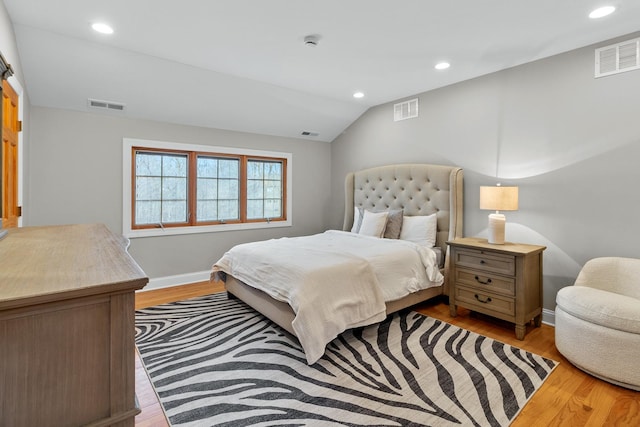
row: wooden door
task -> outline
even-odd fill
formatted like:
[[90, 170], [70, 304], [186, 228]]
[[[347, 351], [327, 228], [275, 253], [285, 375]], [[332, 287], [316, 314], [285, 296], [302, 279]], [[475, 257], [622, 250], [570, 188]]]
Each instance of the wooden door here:
[[17, 227], [19, 214], [18, 201], [18, 133], [20, 130], [21, 124], [18, 119], [18, 96], [11, 86], [4, 79], [2, 89], [2, 170], [2, 227], [5, 228]]

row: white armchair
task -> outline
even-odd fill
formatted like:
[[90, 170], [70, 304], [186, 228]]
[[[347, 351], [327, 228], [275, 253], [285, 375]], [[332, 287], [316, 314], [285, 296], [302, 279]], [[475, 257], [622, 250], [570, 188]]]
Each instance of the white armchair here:
[[557, 348], [572, 364], [590, 374], [609, 382], [636, 390], [640, 390], [640, 259], [612, 257], [592, 259], [586, 263], [580, 272], [573, 286], [564, 287], [557, 293], [555, 317], [555, 339]]

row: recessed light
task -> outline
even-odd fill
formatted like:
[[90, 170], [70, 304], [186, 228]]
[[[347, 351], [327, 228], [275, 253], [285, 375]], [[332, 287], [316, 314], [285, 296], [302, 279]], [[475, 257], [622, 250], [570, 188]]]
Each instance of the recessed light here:
[[435, 69], [439, 70], [443, 70], [449, 68], [450, 66], [451, 65], [447, 62], [441, 62], [435, 65]]
[[606, 6], [593, 10], [588, 16], [592, 19], [596, 19], [604, 17], [609, 15], [615, 11], [617, 9], [613, 6]]
[[112, 34], [114, 31], [112, 27], [107, 24], [103, 23], [93, 23], [91, 27], [97, 32], [104, 34]]
[[362, 98], [364, 97], [364, 93], [362, 92], [355, 92], [353, 95], [354, 98]]

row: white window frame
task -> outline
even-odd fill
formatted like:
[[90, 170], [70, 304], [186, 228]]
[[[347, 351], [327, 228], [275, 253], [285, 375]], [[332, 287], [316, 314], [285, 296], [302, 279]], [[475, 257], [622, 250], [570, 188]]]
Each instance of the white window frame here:
[[[123, 235], [128, 238], [135, 238], [159, 236], [219, 232], [239, 230], [276, 228], [292, 226], [292, 196], [293, 190], [292, 181], [292, 153], [288, 153], [238, 148], [191, 144], [174, 142], [128, 138], [124, 137], [123, 145]], [[273, 158], [286, 158], [286, 221], [272, 221], [210, 225], [198, 226], [171, 227], [147, 229], [132, 229], [132, 164], [133, 160], [132, 151], [133, 147], [139, 147], [163, 150], [171, 150], [205, 152], [235, 155], [242, 155]]]

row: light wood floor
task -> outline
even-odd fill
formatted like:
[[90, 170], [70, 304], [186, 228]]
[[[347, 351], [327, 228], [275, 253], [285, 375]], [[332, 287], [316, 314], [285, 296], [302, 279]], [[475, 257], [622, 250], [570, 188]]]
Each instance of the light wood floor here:
[[[515, 339], [513, 326], [508, 323], [460, 309], [457, 318], [450, 317], [448, 305], [438, 301], [424, 303], [414, 308], [421, 313], [561, 362], [511, 425], [515, 427], [546, 426], [640, 426], [640, 393], [615, 386], [590, 376], [574, 367], [557, 351], [554, 342], [554, 328], [545, 324], [541, 328], [528, 327], [524, 342]], [[136, 392], [143, 412], [136, 417], [136, 426], [162, 427], [168, 425], [142, 364], [136, 354]], [[136, 309], [222, 291], [224, 287], [219, 283], [202, 282], [178, 287], [136, 293]]]

